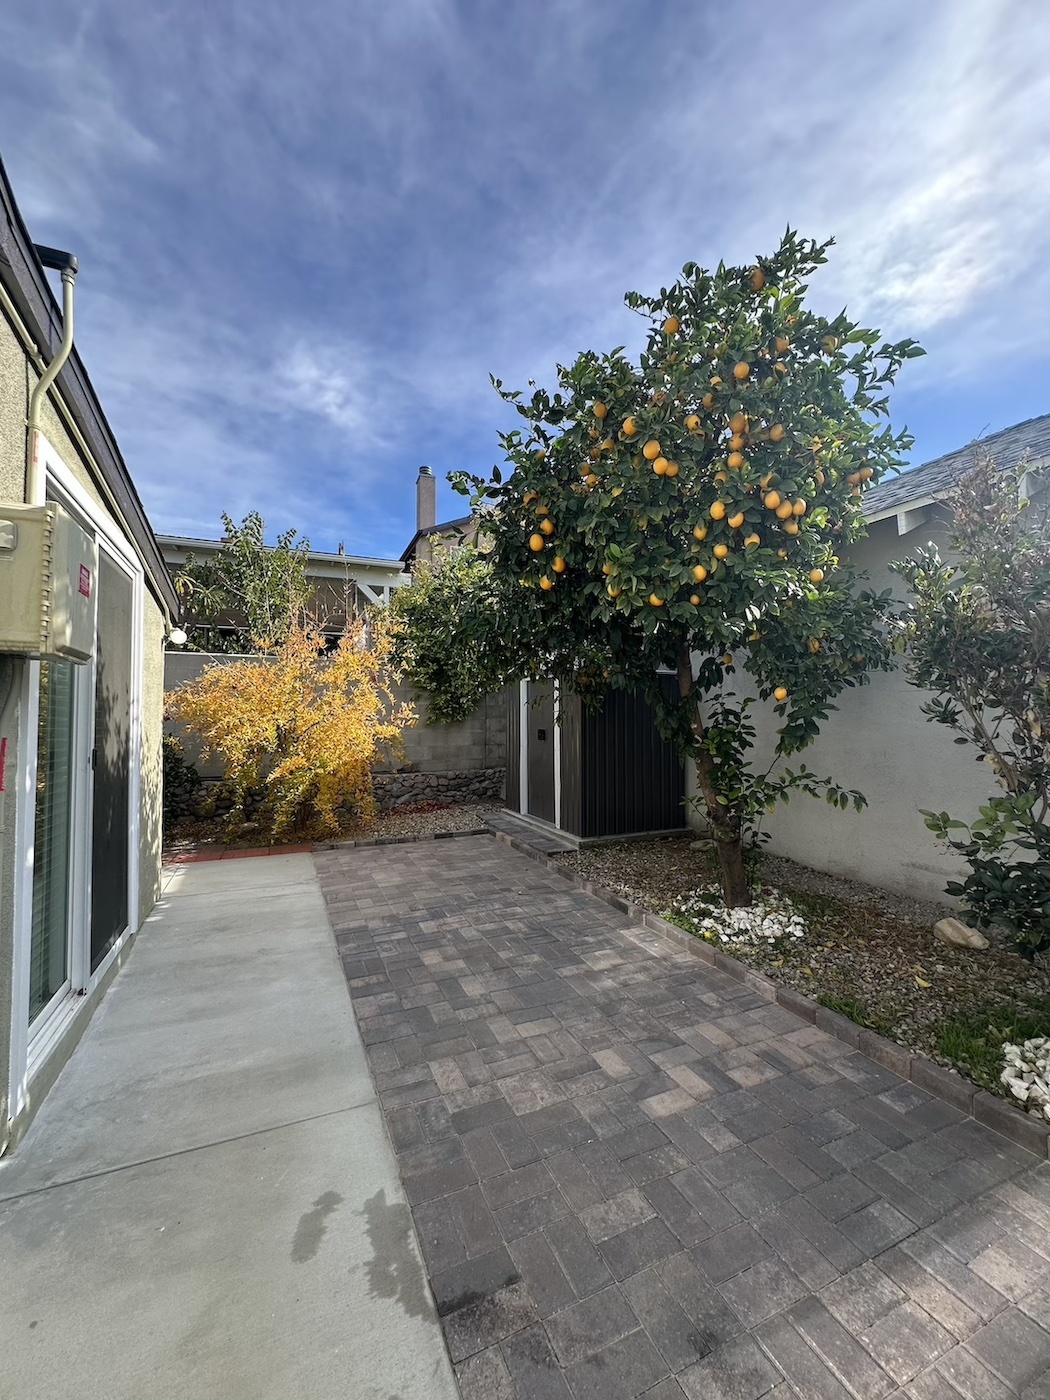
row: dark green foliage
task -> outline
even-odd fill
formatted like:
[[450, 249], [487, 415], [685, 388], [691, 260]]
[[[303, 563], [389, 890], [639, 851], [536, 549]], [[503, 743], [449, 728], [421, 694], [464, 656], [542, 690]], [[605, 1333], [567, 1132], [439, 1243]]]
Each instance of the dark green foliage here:
[[453, 723], [467, 718], [487, 695], [499, 689], [515, 668], [516, 658], [512, 638], [504, 623], [506, 607], [500, 596], [501, 583], [488, 560], [472, 545], [441, 550], [433, 561], [421, 560], [416, 564], [411, 585], [395, 591], [390, 607], [393, 629], [395, 666], [412, 685], [427, 695], [427, 723]]
[[951, 546], [960, 562], [945, 562], [931, 545], [894, 567], [908, 585], [913, 601], [901, 625], [911, 683], [934, 694], [922, 706], [929, 720], [955, 730], [959, 746], [976, 750], [1004, 792], [981, 807], [977, 821], [968, 823], [943, 812], [923, 812], [928, 828], [967, 859], [971, 875], [948, 885], [948, 892], [963, 898], [972, 921], [985, 928], [998, 924], [1014, 937], [1019, 951], [1029, 956], [1050, 947], [1050, 640], [1050, 518], [1042, 480], [1023, 463], [1014, 471], [1001, 471], [992, 459], [981, 458], [952, 495]]
[[238, 527], [225, 512], [222, 516], [225, 534], [222, 546], [213, 558], [197, 560], [192, 554], [175, 576], [175, 584], [186, 614], [186, 628], [191, 649], [242, 654], [278, 650], [296, 624], [302, 622], [311, 592], [305, 574], [310, 541], [296, 538], [296, 530], [285, 531], [272, 549], [265, 545], [265, 523], [259, 512], [251, 512]]
[[176, 821], [184, 817], [195, 815], [201, 794], [202, 780], [196, 768], [186, 761], [181, 742], [173, 735], [165, 735], [162, 741], [163, 829], [168, 832]]

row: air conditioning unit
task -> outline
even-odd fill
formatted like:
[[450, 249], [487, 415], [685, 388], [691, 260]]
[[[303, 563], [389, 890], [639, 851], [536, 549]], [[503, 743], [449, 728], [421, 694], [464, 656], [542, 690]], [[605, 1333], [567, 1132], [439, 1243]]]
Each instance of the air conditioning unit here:
[[0, 503], [0, 652], [83, 663], [93, 658], [95, 643], [95, 591], [98, 574], [98, 546], [95, 537], [74, 520], [60, 505], [34, 506]]

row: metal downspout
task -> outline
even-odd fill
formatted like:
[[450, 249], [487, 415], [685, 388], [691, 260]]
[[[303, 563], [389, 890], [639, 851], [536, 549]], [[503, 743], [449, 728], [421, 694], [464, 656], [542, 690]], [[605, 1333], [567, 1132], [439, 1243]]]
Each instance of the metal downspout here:
[[78, 266], [77, 259], [70, 254], [36, 245], [37, 253], [44, 265], [60, 271], [63, 287], [63, 331], [61, 344], [34, 388], [30, 400], [28, 421], [25, 500], [30, 505], [44, 505], [46, 501], [46, 483], [44, 466], [39, 454], [40, 419], [46, 395], [72, 352], [74, 328], [74, 285]]

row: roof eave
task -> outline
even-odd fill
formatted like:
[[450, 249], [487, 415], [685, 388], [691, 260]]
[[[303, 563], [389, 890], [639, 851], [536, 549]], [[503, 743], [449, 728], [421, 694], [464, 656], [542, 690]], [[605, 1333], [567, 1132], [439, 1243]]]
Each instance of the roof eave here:
[[[171, 617], [178, 619], [181, 609], [142, 502], [75, 344], [51, 392], [61, 394], [66, 411], [87, 443], [103, 479], [98, 485], [111, 494], [143, 565], [152, 593]], [[3, 163], [0, 157], [0, 206], [19, 265], [5, 257], [0, 242], [0, 276], [29, 332], [42, 352], [48, 353], [61, 328], [61, 311], [16, 201]]]

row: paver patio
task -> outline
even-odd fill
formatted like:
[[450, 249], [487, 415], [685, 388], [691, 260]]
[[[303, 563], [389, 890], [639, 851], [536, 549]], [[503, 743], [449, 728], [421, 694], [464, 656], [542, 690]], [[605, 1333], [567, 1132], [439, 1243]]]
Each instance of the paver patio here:
[[516, 851], [485, 836], [466, 839], [326, 852], [314, 859], [464, 1400], [759, 1400], [1017, 1400], [1050, 1400], [1050, 1167], [717, 970], [677, 950]]

